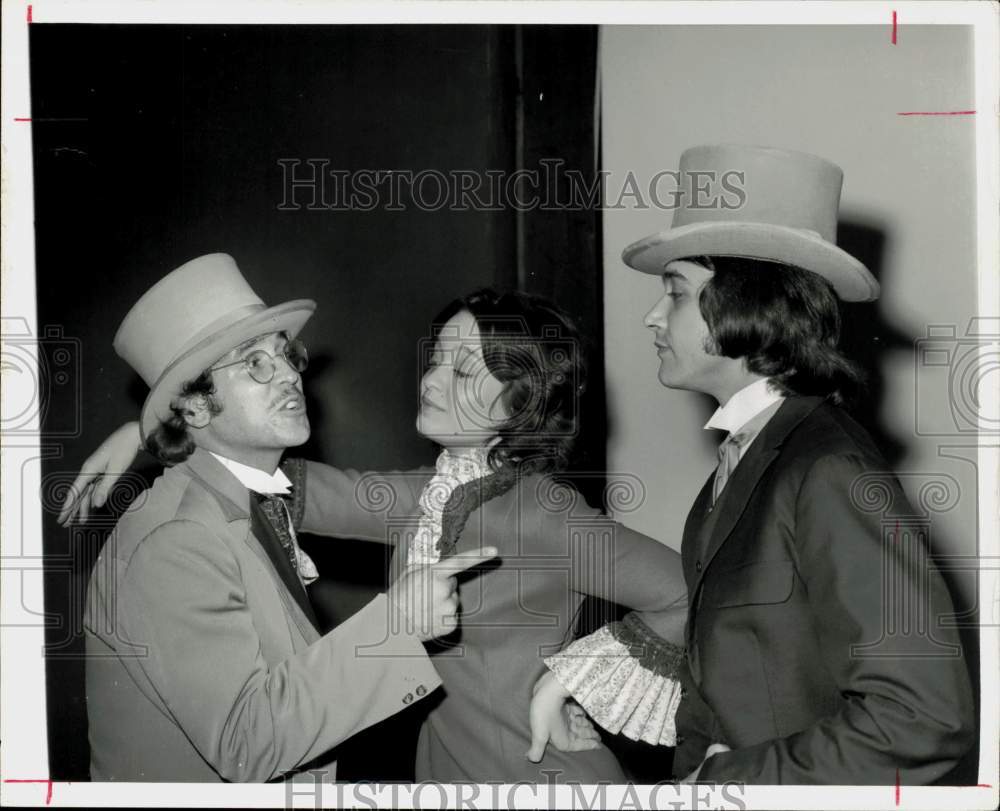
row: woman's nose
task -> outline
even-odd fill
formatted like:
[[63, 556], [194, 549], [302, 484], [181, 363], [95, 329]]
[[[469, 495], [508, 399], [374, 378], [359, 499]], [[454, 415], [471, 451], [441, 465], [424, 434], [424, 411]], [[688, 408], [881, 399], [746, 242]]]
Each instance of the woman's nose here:
[[442, 388], [441, 383], [441, 366], [436, 366], [427, 370], [421, 380], [421, 391], [428, 389], [440, 390]]

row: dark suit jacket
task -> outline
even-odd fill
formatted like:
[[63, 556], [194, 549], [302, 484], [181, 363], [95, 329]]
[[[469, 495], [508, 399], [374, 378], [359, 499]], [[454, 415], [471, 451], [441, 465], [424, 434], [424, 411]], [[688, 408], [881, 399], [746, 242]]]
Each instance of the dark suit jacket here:
[[398, 625], [383, 594], [326, 636], [318, 633], [276, 567], [283, 559], [268, 554], [265, 541], [251, 531], [250, 492], [210, 454], [198, 449], [187, 461], [169, 469], [124, 514], [99, 558], [90, 581], [85, 617], [88, 716], [94, 780], [165, 782], [265, 781], [289, 775], [307, 765], [324, 767], [326, 781], [336, 776], [330, 750], [349, 736], [401, 710], [441, 684], [422, 644]]
[[[723, 742], [734, 750], [709, 758], [699, 779], [764, 784], [894, 784], [898, 768], [901, 783], [922, 785], [942, 777], [974, 743], [975, 725], [969, 676], [955, 631], [939, 624], [955, 610], [941, 576], [928, 559], [925, 538], [906, 528], [911, 513], [900, 487], [866, 432], [840, 409], [817, 398], [792, 397], [783, 404], [749, 448], [714, 507], [710, 507], [712, 478], [707, 481], [686, 522], [682, 553], [690, 603], [686, 633], [688, 685], [676, 722], [682, 740], [675, 757], [675, 774], [682, 778], [699, 764], [709, 742]], [[872, 494], [887, 496], [882, 504]]]

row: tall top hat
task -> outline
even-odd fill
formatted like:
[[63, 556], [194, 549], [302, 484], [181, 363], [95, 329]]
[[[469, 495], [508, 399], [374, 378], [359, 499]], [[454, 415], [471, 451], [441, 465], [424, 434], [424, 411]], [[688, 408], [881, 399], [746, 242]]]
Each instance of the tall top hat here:
[[173, 416], [170, 404], [180, 393], [183, 384], [197, 377], [217, 360], [244, 342], [261, 335], [283, 331], [295, 337], [314, 312], [316, 305], [312, 300], [295, 300], [269, 308], [254, 292], [242, 275], [233, 258], [227, 254], [218, 253], [197, 257], [171, 272], [145, 293], [126, 315], [114, 339], [114, 349], [142, 378], [151, 387], [139, 418], [143, 440], [162, 422]]
[[761, 259], [792, 265], [818, 274], [829, 281], [840, 298], [846, 301], [869, 301], [878, 298], [880, 286], [865, 266], [836, 245], [837, 216], [844, 172], [834, 164], [811, 154], [761, 147], [722, 145], [694, 147], [685, 151], [680, 158], [680, 176], [683, 180], [700, 176], [718, 181], [729, 173], [728, 187], [732, 192], [742, 172], [743, 198], [733, 209], [732, 193], [722, 202], [699, 199], [697, 194], [685, 194], [682, 206], [675, 211], [671, 228], [631, 244], [623, 251], [623, 261], [632, 268], [659, 276], [668, 262], [694, 256], [731, 256]]

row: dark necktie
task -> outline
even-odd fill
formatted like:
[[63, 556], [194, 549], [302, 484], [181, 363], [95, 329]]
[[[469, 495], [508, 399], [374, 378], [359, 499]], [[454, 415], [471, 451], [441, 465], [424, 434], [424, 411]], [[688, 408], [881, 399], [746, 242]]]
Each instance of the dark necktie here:
[[287, 506], [281, 497], [252, 492], [251, 513], [251, 521], [253, 532], [260, 542], [273, 563], [278, 574], [295, 600], [316, 629], [320, 631], [320, 625], [311, 604], [298, 568], [296, 551]]
[[279, 541], [295, 572], [299, 571], [297, 554], [291, 528], [291, 517], [287, 506], [284, 500], [280, 495], [270, 494], [255, 494], [262, 511], [273, 529]]

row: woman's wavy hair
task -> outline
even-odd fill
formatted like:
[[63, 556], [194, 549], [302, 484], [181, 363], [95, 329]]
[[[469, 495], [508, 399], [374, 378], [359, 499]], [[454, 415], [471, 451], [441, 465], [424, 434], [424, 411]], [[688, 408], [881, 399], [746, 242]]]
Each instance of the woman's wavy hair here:
[[507, 466], [522, 473], [557, 471], [564, 469], [579, 431], [580, 401], [586, 385], [586, 354], [580, 333], [570, 317], [559, 307], [544, 298], [516, 291], [502, 292], [486, 288], [452, 301], [434, 320], [435, 339], [439, 344], [447, 340], [441, 329], [449, 319], [464, 310], [470, 312], [478, 325], [486, 369], [504, 385], [500, 397], [511, 416], [497, 428], [498, 441], [489, 449], [488, 460], [494, 471]]
[[[146, 438], [146, 450], [153, 455], [164, 465], [171, 466], [184, 461], [194, 452], [195, 444], [184, 418], [185, 409], [175, 403], [171, 404], [172, 416], [161, 422]], [[208, 409], [213, 416], [221, 412], [222, 408], [215, 396], [215, 387], [211, 372], [207, 370], [196, 378], [183, 385], [178, 399], [201, 396], [205, 398]]]
[[699, 256], [688, 260], [702, 265], [714, 274], [701, 290], [699, 306], [713, 342], [706, 350], [726, 357], [744, 358], [749, 371], [770, 378], [775, 386], [786, 395], [817, 395], [829, 398], [836, 403], [851, 403], [863, 392], [864, 376], [860, 368], [837, 349], [841, 325], [838, 299], [830, 283], [818, 274], [793, 266], [762, 260], [737, 257]]

